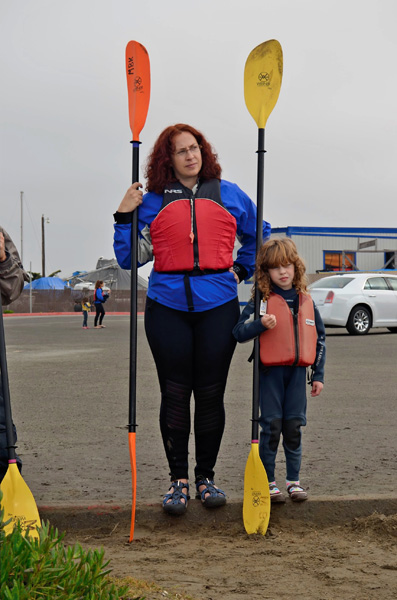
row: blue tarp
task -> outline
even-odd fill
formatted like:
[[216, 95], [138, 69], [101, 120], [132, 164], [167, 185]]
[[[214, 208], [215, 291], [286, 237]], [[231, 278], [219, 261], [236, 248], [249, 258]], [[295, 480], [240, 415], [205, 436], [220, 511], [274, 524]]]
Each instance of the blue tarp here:
[[[65, 282], [61, 279], [57, 277], [43, 277], [33, 281], [31, 284], [33, 289], [38, 290], [59, 289], [63, 289], [67, 286]], [[30, 289], [30, 283], [27, 283], [24, 287], [24, 289]]]

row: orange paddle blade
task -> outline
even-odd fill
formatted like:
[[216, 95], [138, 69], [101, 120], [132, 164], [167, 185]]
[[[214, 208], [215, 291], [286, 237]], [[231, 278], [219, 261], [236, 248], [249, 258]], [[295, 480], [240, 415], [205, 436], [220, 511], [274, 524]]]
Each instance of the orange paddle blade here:
[[136, 503], [136, 436], [135, 432], [129, 432], [129, 450], [131, 467], [132, 481], [132, 507], [131, 520], [130, 535], [129, 542], [132, 542], [134, 534], [135, 517]]
[[39, 537], [37, 527], [41, 528], [41, 523], [36, 503], [32, 494], [29, 488], [23, 479], [19, 471], [16, 463], [10, 463], [6, 473], [0, 485], [0, 488], [3, 495], [2, 500], [2, 504], [4, 511], [4, 522], [10, 521], [4, 527], [6, 535], [11, 534], [15, 525], [19, 522], [21, 526], [23, 534], [35, 538]]
[[150, 64], [148, 52], [143, 45], [135, 41], [131, 41], [127, 44], [126, 51], [126, 68], [128, 95], [130, 127], [133, 135], [133, 141], [139, 141], [139, 136], [145, 124], [147, 115], [150, 97]]

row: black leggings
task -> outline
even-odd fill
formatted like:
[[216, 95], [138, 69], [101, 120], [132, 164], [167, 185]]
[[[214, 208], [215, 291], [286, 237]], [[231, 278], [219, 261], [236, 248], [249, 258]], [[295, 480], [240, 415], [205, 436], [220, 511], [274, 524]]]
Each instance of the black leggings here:
[[104, 307], [102, 303], [97, 303], [95, 304], [96, 314], [94, 320], [94, 326], [97, 326], [98, 322], [98, 317], [99, 319], [99, 325], [101, 325], [104, 317], [105, 315], [105, 311]]
[[145, 328], [148, 341], [156, 364], [161, 391], [160, 425], [165, 451], [169, 464], [171, 481], [178, 479], [188, 479], [188, 444], [191, 426], [190, 407], [190, 398], [193, 390], [195, 402], [194, 424], [196, 455], [195, 475], [197, 480], [203, 477], [213, 479], [215, 465], [225, 425], [225, 415], [223, 399], [229, 367], [236, 344], [232, 331], [240, 315], [239, 304], [237, 298], [211, 310], [196, 313], [173, 310], [147, 297], [145, 316]]

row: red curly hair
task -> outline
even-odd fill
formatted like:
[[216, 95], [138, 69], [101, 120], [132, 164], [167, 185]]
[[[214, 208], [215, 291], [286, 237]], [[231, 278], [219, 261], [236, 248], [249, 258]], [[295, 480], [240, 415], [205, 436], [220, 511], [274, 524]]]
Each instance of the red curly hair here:
[[289, 238], [276, 239], [276, 238], [267, 241], [263, 244], [258, 253], [256, 261], [255, 278], [259, 290], [265, 302], [268, 298], [272, 289], [272, 282], [268, 270], [270, 268], [276, 268], [281, 265], [285, 266], [289, 264], [293, 264], [295, 268], [295, 272], [292, 284], [295, 288], [297, 292], [308, 294], [307, 285], [306, 269], [303, 261], [299, 255], [295, 243]]
[[162, 194], [166, 184], [177, 181], [172, 165], [171, 156], [174, 151], [174, 138], [179, 134], [186, 132], [194, 136], [201, 148], [202, 166], [199, 176], [203, 179], [220, 179], [221, 173], [221, 167], [218, 161], [217, 155], [213, 150], [211, 146], [202, 133], [191, 126], [186, 124], [177, 124], [168, 127], [160, 134], [147, 160], [145, 172], [145, 176], [147, 180], [146, 189], [148, 191]]

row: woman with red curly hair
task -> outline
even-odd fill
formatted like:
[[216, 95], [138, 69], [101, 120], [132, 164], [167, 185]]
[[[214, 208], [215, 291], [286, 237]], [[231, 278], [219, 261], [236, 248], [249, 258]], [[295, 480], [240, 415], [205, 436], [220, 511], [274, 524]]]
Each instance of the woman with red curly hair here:
[[[148, 194], [143, 195], [140, 182], [133, 184], [127, 191], [115, 215], [114, 250], [120, 266], [129, 270], [131, 262], [130, 232], [132, 212], [138, 208], [139, 247], [138, 258], [140, 266], [154, 259], [154, 266], [149, 279], [145, 316], [145, 331], [156, 365], [161, 391], [160, 425], [164, 446], [170, 469], [171, 485], [163, 500], [163, 509], [169, 514], [184, 514], [189, 501], [188, 446], [191, 425], [190, 400], [193, 392], [195, 402], [194, 423], [196, 454], [195, 479], [196, 491], [204, 506], [211, 508], [226, 504], [226, 494], [214, 484], [214, 469], [225, 425], [224, 394], [228, 372], [236, 342], [231, 332], [239, 317], [237, 284], [253, 275], [256, 246], [256, 206], [237, 185], [221, 179], [221, 168], [212, 147], [201, 132], [186, 124], [178, 124], [166, 128], [157, 139], [147, 161], [146, 173]], [[266, 239], [270, 233], [270, 225], [264, 221], [263, 235]], [[234, 261], [233, 252], [236, 237], [241, 245]]]
[[275, 461], [280, 438], [282, 433], [286, 465], [286, 489], [292, 501], [299, 502], [307, 500], [307, 493], [300, 483], [300, 471], [302, 454], [301, 435], [301, 426], [306, 425], [306, 367], [312, 366], [310, 382], [312, 386], [311, 396], [316, 397], [322, 392], [324, 377], [325, 349], [325, 330], [321, 317], [308, 292], [304, 263], [298, 253], [295, 243], [289, 238], [268, 240], [259, 250], [256, 263], [255, 280], [262, 299], [259, 319], [253, 319], [255, 308], [253, 298], [245, 307], [233, 332], [238, 342], [245, 342], [259, 336], [261, 368], [260, 373], [260, 423], [261, 427], [259, 452], [268, 477], [271, 503], [285, 503], [285, 497], [275, 482]]

